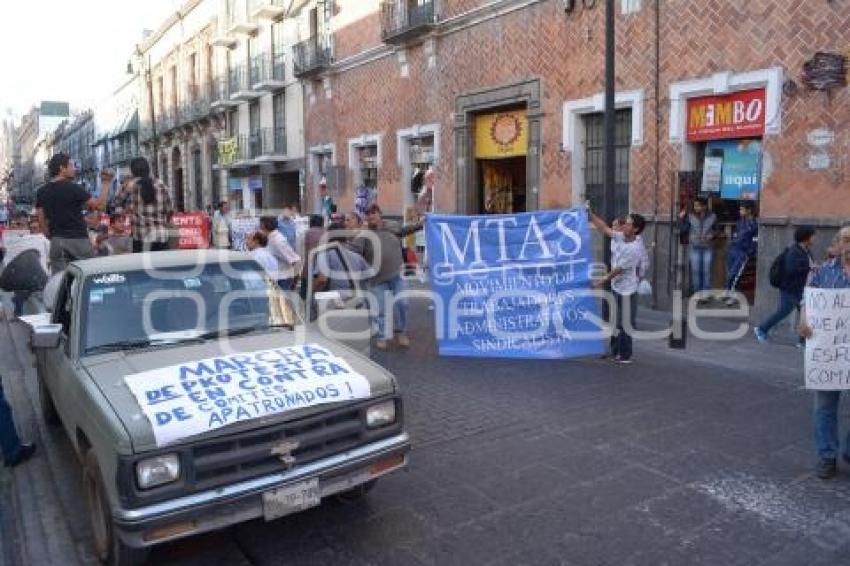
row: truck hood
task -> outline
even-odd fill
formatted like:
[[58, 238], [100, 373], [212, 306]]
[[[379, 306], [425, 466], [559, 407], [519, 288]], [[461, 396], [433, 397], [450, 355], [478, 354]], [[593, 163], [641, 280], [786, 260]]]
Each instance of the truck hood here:
[[[151, 425], [124, 379], [128, 375], [213, 357], [231, 355], [235, 352], [249, 352], [297, 345], [296, 338], [306, 338], [298, 343], [314, 343], [345, 359], [352, 369], [369, 380], [371, 395], [374, 399], [392, 393], [396, 390], [396, 381], [392, 374], [361, 354], [337, 342], [329, 340], [311, 330], [303, 334], [281, 329], [229, 339], [229, 349], [225, 352], [218, 340], [147, 350], [109, 353], [82, 358], [81, 364], [99, 388], [127, 430], [135, 453], [158, 449]], [[296, 409], [269, 416], [243, 421], [187, 438], [194, 441], [219, 437], [313, 415], [343, 403], [334, 403]]]

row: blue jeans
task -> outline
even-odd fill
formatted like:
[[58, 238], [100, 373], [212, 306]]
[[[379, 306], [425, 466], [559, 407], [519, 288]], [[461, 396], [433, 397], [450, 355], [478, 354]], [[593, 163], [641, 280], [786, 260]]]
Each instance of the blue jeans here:
[[20, 440], [15, 428], [10, 406], [5, 398], [1, 382], [0, 385], [0, 448], [5, 462], [11, 462], [18, 458], [21, 445]]
[[694, 292], [704, 291], [710, 289], [711, 285], [711, 277], [713, 253], [712, 248], [696, 247], [689, 248], [689, 257], [691, 273], [691, 285]]
[[734, 291], [743, 273], [749, 258], [747, 253], [739, 249], [730, 247], [727, 253], [727, 268], [726, 289], [730, 291]]
[[632, 337], [624, 327], [624, 320], [628, 315], [631, 325], [631, 329], [635, 329], [638, 303], [638, 294], [634, 294], [626, 296], [613, 292], [616, 303], [616, 334], [611, 337], [610, 343], [612, 356], [618, 356], [622, 359], [627, 360], [631, 359], [633, 350]]
[[[397, 295], [405, 290], [405, 284], [400, 274], [385, 282], [373, 285], [371, 289], [377, 299], [378, 311], [377, 319], [379, 334], [382, 339], [388, 339], [392, 338], [393, 334], [390, 330], [396, 333], [402, 333], [406, 331], [407, 321], [407, 310], [408, 306], [406, 298], [401, 299], [397, 299]], [[392, 329], [388, 328], [386, 317], [386, 313], [388, 305], [388, 301], [392, 301], [393, 313], [393, 324]]]
[[796, 309], [799, 310], [800, 306], [800, 299], [796, 296], [786, 291], [782, 290], [780, 294], [779, 304], [777, 310], [763, 323], [759, 327], [765, 334], [769, 334], [770, 330], [782, 321]]
[[[815, 391], [814, 421], [815, 429], [815, 441], [818, 454], [822, 459], [836, 459], [840, 446], [838, 436], [838, 408], [841, 391]], [[850, 433], [848, 433], [844, 451], [846, 455], [850, 446]]]

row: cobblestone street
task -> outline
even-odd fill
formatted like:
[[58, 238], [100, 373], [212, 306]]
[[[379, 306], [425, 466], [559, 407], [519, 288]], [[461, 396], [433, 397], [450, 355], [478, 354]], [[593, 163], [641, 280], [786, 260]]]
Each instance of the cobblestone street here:
[[[759, 347], [748, 337], [733, 344], [709, 344], [691, 340], [688, 352], [668, 351], [665, 342], [639, 344], [636, 364], [622, 368], [601, 360], [557, 362], [436, 358], [425, 304], [417, 301], [413, 310], [416, 339], [410, 352], [389, 351], [378, 360], [397, 374], [405, 392], [407, 420], [415, 444], [408, 471], [384, 478], [365, 499], [352, 503], [329, 501], [317, 509], [269, 523], [258, 521], [158, 548], [150, 559], [153, 564], [576, 564], [790, 564], [833, 564], [844, 556], [850, 545], [850, 475], [844, 469], [835, 481], [822, 482], [811, 475], [810, 395], [799, 388], [801, 365], [797, 349], [782, 345]], [[0, 476], [4, 490], [2, 551], [11, 564], [94, 564], [79, 469], [63, 431], [47, 428], [36, 414], [36, 382], [27, 360], [21, 325], [0, 325], [4, 379], [25, 436], [39, 441], [39, 456], [25, 466]], [[752, 370], [732, 369], [746, 360]], [[659, 323], [655, 313], [644, 318]]]

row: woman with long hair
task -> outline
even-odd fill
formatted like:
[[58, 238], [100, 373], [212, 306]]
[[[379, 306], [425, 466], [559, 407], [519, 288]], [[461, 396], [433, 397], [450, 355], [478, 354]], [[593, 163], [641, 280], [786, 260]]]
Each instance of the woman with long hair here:
[[169, 228], [174, 210], [169, 191], [166, 185], [158, 179], [152, 177], [148, 160], [142, 157], [136, 157], [130, 163], [130, 170], [133, 178], [118, 195], [116, 205], [123, 208], [130, 216], [134, 253], [153, 251], [168, 250]]

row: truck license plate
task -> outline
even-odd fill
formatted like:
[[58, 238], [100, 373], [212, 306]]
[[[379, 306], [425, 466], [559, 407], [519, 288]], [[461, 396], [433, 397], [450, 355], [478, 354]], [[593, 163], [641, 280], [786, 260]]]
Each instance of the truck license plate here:
[[318, 478], [263, 493], [263, 507], [265, 520], [269, 521], [316, 506], [320, 504], [320, 495]]

